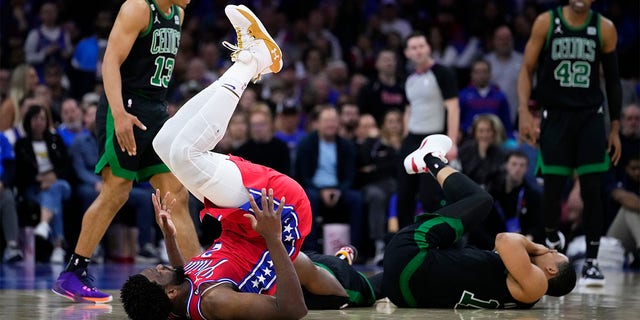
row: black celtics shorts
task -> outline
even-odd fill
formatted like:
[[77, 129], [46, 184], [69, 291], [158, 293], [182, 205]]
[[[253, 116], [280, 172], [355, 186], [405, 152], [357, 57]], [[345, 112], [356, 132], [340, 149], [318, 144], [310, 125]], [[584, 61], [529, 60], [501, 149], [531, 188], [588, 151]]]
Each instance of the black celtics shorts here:
[[135, 116], [148, 128], [144, 131], [134, 125], [133, 129], [137, 152], [135, 156], [129, 156], [126, 151], [122, 152], [115, 135], [114, 120], [106, 98], [103, 94], [96, 115], [96, 131], [99, 147], [99, 159], [94, 172], [98, 175], [106, 166], [110, 167], [114, 175], [123, 178], [130, 180], [145, 181], [155, 174], [170, 172], [168, 168], [157, 155], [152, 146], [152, 141], [169, 116], [166, 110], [166, 103], [159, 101], [147, 99], [136, 95], [123, 93], [123, 100], [125, 111]]
[[539, 173], [568, 176], [573, 174], [574, 168], [578, 175], [608, 171], [610, 164], [610, 158], [607, 152], [607, 138], [605, 132], [603, 107], [580, 110], [546, 109], [542, 111], [540, 142], [540, 151], [538, 155], [537, 169]]

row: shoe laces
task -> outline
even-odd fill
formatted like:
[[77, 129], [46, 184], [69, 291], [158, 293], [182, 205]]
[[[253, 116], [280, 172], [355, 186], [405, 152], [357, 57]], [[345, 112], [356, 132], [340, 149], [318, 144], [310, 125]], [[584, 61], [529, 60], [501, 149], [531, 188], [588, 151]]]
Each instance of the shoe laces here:
[[[240, 37], [238, 37], [238, 45], [235, 45], [227, 41], [223, 41], [222, 44], [223, 46], [231, 51], [231, 58], [232, 62], [236, 62], [238, 59], [239, 53], [243, 50], [247, 50], [250, 46], [245, 47], [244, 48], [240, 42]], [[261, 79], [262, 74], [258, 73], [252, 80], [253, 83], [255, 83]]]
[[227, 41], [223, 41], [222, 44], [223, 46], [231, 51], [231, 60], [234, 62], [236, 62], [238, 55], [242, 49], [240, 43], [239, 45], [235, 45]]
[[92, 290], [96, 290], [96, 289], [93, 284], [93, 282], [95, 279], [95, 277], [87, 272], [88, 271], [84, 270], [81, 272], [77, 272], [78, 277], [81, 282], [88, 288]]

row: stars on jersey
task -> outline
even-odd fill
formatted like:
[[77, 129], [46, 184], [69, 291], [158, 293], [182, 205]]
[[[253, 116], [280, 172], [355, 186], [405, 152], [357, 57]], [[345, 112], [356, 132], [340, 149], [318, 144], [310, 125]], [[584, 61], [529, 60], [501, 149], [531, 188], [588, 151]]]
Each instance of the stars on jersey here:
[[276, 280], [276, 276], [272, 261], [268, 251], [265, 251], [259, 261], [253, 269], [252, 272], [247, 275], [239, 285], [238, 288], [243, 292], [262, 293], [269, 290], [274, 285]]
[[[300, 230], [298, 228], [299, 222], [298, 215], [295, 211], [293, 206], [285, 203], [281, 215], [283, 232], [282, 233], [282, 239], [287, 249], [294, 246], [296, 240], [301, 238]], [[249, 191], [254, 198], [257, 205], [261, 208], [262, 203], [261, 199], [262, 195], [261, 191], [256, 189], [250, 188]], [[239, 208], [252, 213], [254, 213], [248, 202]], [[278, 209], [281, 204], [279, 200], [274, 200], [275, 209]], [[274, 195], [275, 199], [279, 197]], [[289, 252], [290, 256], [293, 252]]]

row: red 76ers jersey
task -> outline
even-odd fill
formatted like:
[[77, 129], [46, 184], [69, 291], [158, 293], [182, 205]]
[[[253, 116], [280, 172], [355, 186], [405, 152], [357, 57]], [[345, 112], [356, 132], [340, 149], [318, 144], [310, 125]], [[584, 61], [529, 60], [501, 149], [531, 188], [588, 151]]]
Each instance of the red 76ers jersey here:
[[[189, 299], [189, 312], [191, 319], [204, 319], [200, 312], [200, 287], [203, 283], [218, 282], [231, 283], [242, 292], [273, 295], [275, 293], [276, 275], [264, 238], [252, 229], [249, 220], [242, 215], [252, 211], [248, 202], [238, 208], [219, 208], [205, 198], [205, 208], [201, 213], [201, 219], [206, 213], [219, 220], [222, 226], [221, 236], [203, 253], [191, 259], [184, 267], [186, 276], [191, 284], [191, 295]], [[229, 160], [234, 162], [240, 168], [244, 184], [259, 206], [261, 206], [261, 188], [273, 188], [275, 200], [285, 197], [285, 203], [274, 201], [276, 208], [284, 206], [281, 217], [282, 221], [282, 242], [292, 261], [296, 259], [305, 236], [310, 232], [312, 217], [308, 198], [299, 184], [289, 177], [269, 168], [255, 164], [238, 157], [231, 156]]]

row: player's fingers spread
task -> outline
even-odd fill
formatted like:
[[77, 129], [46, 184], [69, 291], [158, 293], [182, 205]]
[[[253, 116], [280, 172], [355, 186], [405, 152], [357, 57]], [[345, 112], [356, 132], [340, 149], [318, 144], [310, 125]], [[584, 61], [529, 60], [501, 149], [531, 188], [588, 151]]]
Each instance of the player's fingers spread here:
[[262, 205], [262, 210], [264, 214], [268, 214], [269, 212], [268, 200], [267, 193], [265, 188], [263, 188], [262, 191], [261, 203]]
[[167, 212], [171, 213], [172, 209], [174, 206], [176, 202], [176, 199], [174, 198], [168, 203], [166, 208]]
[[280, 203], [278, 209], [277, 207], [276, 215], [279, 216], [280, 216], [283, 210], [285, 203], [285, 198], [284, 196], [280, 199]]
[[252, 194], [249, 194], [249, 199], [250, 205], [254, 212], [255, 213], [257, 214], [260, 211], [255, 200], [255, 199]]
[[271, 188], [269, 188], [268, 192], [269, 196], [268, 203], [270, 211], [270, 212], [274, 212], [276, 211], [275, 206], [275, 200], [273, 194], [273, 189]]
[[255, 217], [251, 214], [247, 213], [248, 214], [243, 214], [244, 217], [250, 220], [252, 227], [253, 228], [255, 229], [256, 224], [257, 226], [257, 221]]
[[157, 197], [155, 193], [152, 193], [152, 202], [157, 212], [157, 209], [159, 209], [159, 205]]

